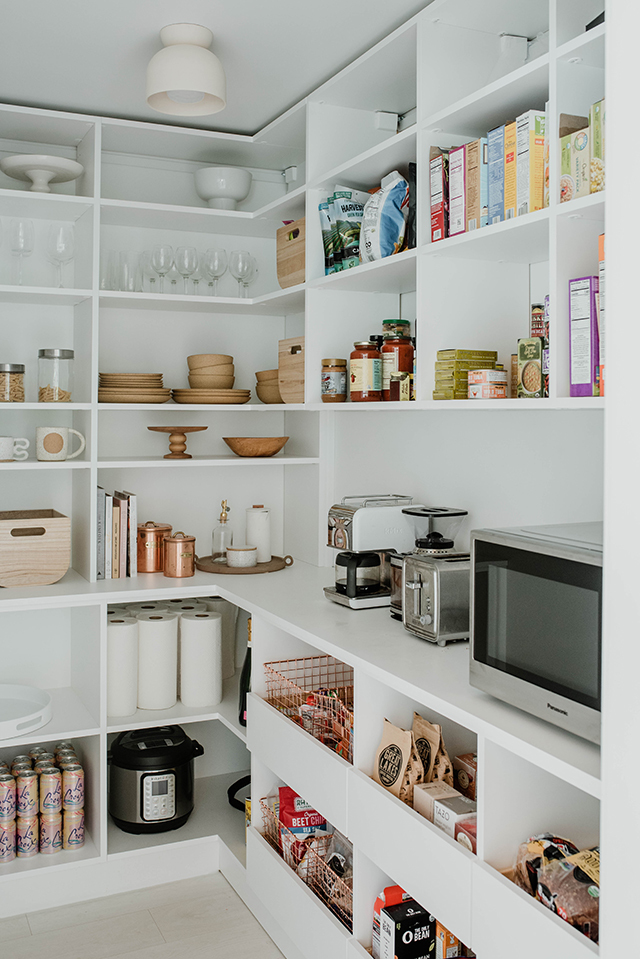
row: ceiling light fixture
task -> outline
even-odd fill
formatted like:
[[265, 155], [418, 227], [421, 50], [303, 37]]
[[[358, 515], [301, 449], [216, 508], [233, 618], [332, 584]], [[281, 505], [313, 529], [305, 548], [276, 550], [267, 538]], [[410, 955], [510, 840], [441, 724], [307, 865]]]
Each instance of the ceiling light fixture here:
[[208, 28], [195, 24], [180, 23], [166, 26], [159, 32], [164, 48], [152, 57], [147, 69], [147, 102], [152, 109], [165, 114], [187, 116], [200, 116], [216, 113], [226, 107], [226, 77], [220, 60], [208, 49], [213, 39], [213, 34]]

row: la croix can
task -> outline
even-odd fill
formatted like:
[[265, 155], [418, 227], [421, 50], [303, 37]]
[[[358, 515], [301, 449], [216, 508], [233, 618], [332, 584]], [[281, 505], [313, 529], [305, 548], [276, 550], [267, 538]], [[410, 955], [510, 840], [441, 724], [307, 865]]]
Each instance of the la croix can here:
[[28, 754], [31, 759], [34, 763], [40, 759], [43, 754], [47, 754], [48, 750], [44, 747], [38, 747], [36, 746], [29, 750]]
[[16, 783], [14, 777], [8, 773], [0, 773], [0, 820], [11, 819], [15, 818], [16, 810]]
[[40, 789], [40, 812], [43, 814], [50, 814], [60, 812], [62, 808], [62, 774], [60, 770], [54, 767], [49, 767], [42, 770], [39, 781]]
[[40, 835], [39, 852], [45, 854], [53, 854], [62, 850], [63, 844], [62, 814], [58, 812], [50, 814], [49, 813], [41, 815], [40, 820]]
[[138, 572], [162, 572], [164, 568], [164, 539], [172, 534], [172, 525], [149, 521], [144, 524], [139, 524], [137, 538], [137, 564]]
[[0, 820], [0, 864], [9, 862], [14, 860], [16, 855], [16, 819], [12, 819]]
[[164, 576], [172, 578], [184, 578], [193, 576], [195, 572], [195, 536], [190, 536], [180, 531], [171, 536], [167, 536], [164, 541]]
[[18, 816], [26, 819], [37, 815], [39, 808], [39, 778], [37, 773], [32, 770], [26, 770], [18, 773], [16, 780], [16, 811]]
[[20, 765], [27, 764], [31, 769], [33, 764], [31, 758], [28, 754], [21, 754], [14, 757], [12, 761], [12, 766]]
[[39, 823], [37, 815], [29, 818], [18, 818], [16, 821], [16, 853], [19, 858], [29, 858], [37, 854], [39, 850]]
[[63, 817], [63, 849], [67, 850], [79, 848], [83, 846], [85, 841], [85, 828], [84, 809], [70, 810], [64, 810]]
[[84, 772], [81, 766], [77, 764], [73, 764], [66, 767], [62, 772], [62, 807], [65, 811], [81, 809], [84, 807]]

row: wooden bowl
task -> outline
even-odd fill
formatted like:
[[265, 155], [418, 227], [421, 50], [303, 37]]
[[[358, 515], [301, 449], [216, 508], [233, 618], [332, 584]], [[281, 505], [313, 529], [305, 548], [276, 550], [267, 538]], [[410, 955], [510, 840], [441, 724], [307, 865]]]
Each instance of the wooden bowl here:
[[235, 368], [234, 364], [222, 364], [224, 365], [214, 366], [198, 367], [188, 371], [192, 375], [204, 375], [227, 376], [233, 376], [235, 373]]
[[189, 369], [194, 370], [202, 367], [226, 365], [233, 363], [233, 357], [229, 355], [219, 354], [195, 354], [187, 357]]
[[270, 457], [281, 451], [290, 437], [285, 436], [283, 437], [223, 437], [224, 441], [235, 454], [245, 457]]
[[257, 384], [256, 391], [258, 397], [264, 404], [279, 404], [283, 403], [282, 396], [281, 398], [277, 381], [262, 382]]
[[255, 373], [256, 379], [259, 382], [276, 379], [277, 381], [278, 375], [278, 369], [273, 370], [259, 371]]
[[195, 374], [188, 375], [189, 386], [193, 389], [232, 389], [235, 381], [235, 376], [199, 375]]

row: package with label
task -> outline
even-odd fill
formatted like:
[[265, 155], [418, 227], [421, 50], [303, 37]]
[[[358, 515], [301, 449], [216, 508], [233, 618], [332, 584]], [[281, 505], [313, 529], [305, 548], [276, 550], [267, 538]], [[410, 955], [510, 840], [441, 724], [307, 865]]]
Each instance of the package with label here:
[[[576, 115], [560, 114], [559, 121], [560, 155], [560, 202], [568, 202], [577, 197], [589, 193], [590, 187], [590, 168], [588, 163], [585, 171], [586, 179], [586, 192], [584, 181], [582, 185], [582, 192], [579, 192], [579, 186], [576, 182], [575, 173], [573, 167], [573, 137], [588, 128], [588, 118]], [[584, 140], [580, 139], [579, 143], [583, 149], [575, 152], [584, 154]]]
[[518, 340], [518, 377], [517, 392], [518, 398], [538, 398], [543, 396], [544, 387], [542, 371], [543, 339], [539, 337], [523, 338]]
[[454, 837], [458, 843], [462, 845], [475, 855], [477, 852], [477, 816], [472, 816], [456, 823]]
[[360, 238], [364, 207], [369, 198], [368, 193], [337, 185], [334, 194], [333, 211], [336, 218], [336, 226], [341, 253], [342, 269], [345, 270], [360, 265]]
[[409, 208], [409, 185], [398, 171], [393, 171], [381, 179], [381, 188], [369, 197], [364, 208], [359, 246], [361, 263], [371, 262], [400, 252], [403, 248]]
[[550, 200], [550, 126], [549, 119], [550, 115], [549, 108], [549, 100], [545, 105], [545, 114], [547, 119], [545, 123], [544, 153], [543, 168], [543, 207], [548, 209]]
[[440, 149], [436, 147], [430, 147], [430, 206], [431, 228], [431, 242], [435, 242], [446, 238], [449, 234], [449, 151]]
[[590, 179], [590, 192], [594, 193], [604, 190], [605, 184], [605, 100], [603, 99], [593, 104], [590, 109], [589, 125], [591, 132], [591, 156]]
[[435, 959], [456, 959], [462, 955], [462, 945], [459, 939], [455, 936], [438, 921], [436, 921], [435, 946]]
[[465, 177], [466, 183], [466, 231], [472, 231], [488, 225], [488, 163], [487, 138], [483, 137], [466, 144], [466, 173]]
[[545, 863], [539, 870], [536, 898], [556, 914], [579, 930], [592, 941], [597, 942], [599, 929], [599, 847], [581, 851], [566, 858]]
[[319, 834], [325, 835], [329, 829], [326, 820], [290, 787], [279, 787], [279, 806], [278, 817], [282, 826], [280, 839], [283, 858], [291, 865], [295, 867], [304, 859], [310, 842]]
[[394, 795], [409, 805], [413, 803], [413, 785], [423, 780], [423, 765], [416, 747], [412, 732], [404, 730], [384, 719], [383, 735], [375, 757], [373, 776], [374, 780], [389, 790]]
[[454, 777], [454, 783], [457, 789], [464, 795], [473, 800], [477, 799], [476, 798], [477, 760], [477, 755], [473, 753], [467, 753], [455, 757], [453, 761]]
[[446, 798], [452, 798], [462, 795], [458, 790], [442, 781], [437, 781], [428, 783], [422, 783], [414, 785], [413, 802], [413, 809], [431, 822], [433, 822], [434, 801]]
[[454, 359], [444, 359], [435, 361], [435, 369], [436, 373], [448, 371], [452, 373], [468, 372], [471, 369], [490, 369], [495, 367], [495, 360], [491, 359], [487, 360], [475, 359], [462, 360]]
[[605, 396], [605, 234], [601, 234], [598, 239], [599, 261], [599, 284], [598, 303], [599, 333], [599, 353], [600, 375], [600, 395]]
[[468, 395], [469, 399], [495, 399], [507, 397], [507, 391], [508, 375], [505, 370], [492, 369], [488, 370], [479, 369], [468, 372]]
[[497, 361], [498, 355], [497, 351], [479, 350], [451, 349], [438, 350], [436, 356], [436, 361], [448, 361], [452, 360], [459, 361], [493, 361], [493, 365]]
[[477, 810], [476, 803], [464, 796], [457, 796], [434, 801], [433, 816], [433, 822], [448, 835], [455, 839], [455, 828], [457, 823], [476, 814]]
[[433, 724], [426, 720], [416, 712], [414, 712], [412, 730], [415, 743], [422, 762], [423, 770], [423, 775], [419, 781], [429, 782], [441, 780], [453, 787], [453, 774], [451, 762], [442, 735], [442, 727], [437, 724]]
[[387, 886], [377, 897], [374, 904], [373, 917], [372, 942], [372, 953], [373, 959], [380, 959], [380, 917], [383, 908], [392, 906], [407, 901], [412, 901], [412, 897], [399, 886]]
[[517, 168], [516, 172], [517, 186], [517, 215], [519, 216], [544, 208], [544, 155], [546, 116], [544, 112], [529, 110], [516, 118], [516, 138]]
[[468, 375], [467, 371], [454, 372], [450, 370], [448, 371], [435, 371], [435, 389], [443, 389], [466, 390], [468, 386]]
[[504, 124], [489, 131], [487, 138], [488, 200], [488, 224], [494, 224], [504, 220]]
[[452, 148], [449, 153], [449, 235], [454, 236], [465, 232], [466, 228], [466, 145], [460, 147]]
[[517, 145], [516, 122], [514, 121], [504, 126], [504, 219], [507, 220], [515, 217], [517, 213], [517, 155], [516, 151]]
[[433, 389], [432, 396], [433, 400], [468, 400], [468, 387], [464, 389]]
[[570, 840], [548, 833], [544, 833], [529, 838], [526, 842], [521, 843], [518, 850], [514, 866], [514, 882], [530, 895], [535, 896], [537, 888], [539, 871], [546, 862], [563, 859], [578, 852], [578, 848]]
[[570, 396], [591, 396], [598, 395], [597, 387], [599, 378], [600, 355], [596, 295], [599, 291], [599, 276], [588, 276], [569, 280], [570, 330]]
[[409, 901], [383, 908], [381, 914], [381, 931], [380, 954], [381, 959], [433, 959], [435, 943], [435, 918], [415, 901]]

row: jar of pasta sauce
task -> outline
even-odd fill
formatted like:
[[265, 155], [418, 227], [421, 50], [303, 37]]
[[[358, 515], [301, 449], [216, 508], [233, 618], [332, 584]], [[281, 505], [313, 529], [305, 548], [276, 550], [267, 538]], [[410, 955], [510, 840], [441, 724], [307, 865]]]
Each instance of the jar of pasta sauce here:
[[346, 359], [338, 358], [326, 358], [322, 360], [321, 385], [321, 398], [323, 403], [332, 403], [345, 402], [347, 397], [347, 363]]
[[395, 333], [385, 333], [381, 352], [382, 358], [382, 399], [388, 402], [391, 398], [390, 389], [390, 373], [406, 373], [413, 375], [414, 347], [410, 337]]
[[376, 402], [381, 400], [382, 372], [382, 361], [381, 354], [377, 346], [370, 341], [356, 341], [354, 345], [354, 349], [350, 356], [350, 398], [352, 402]]

